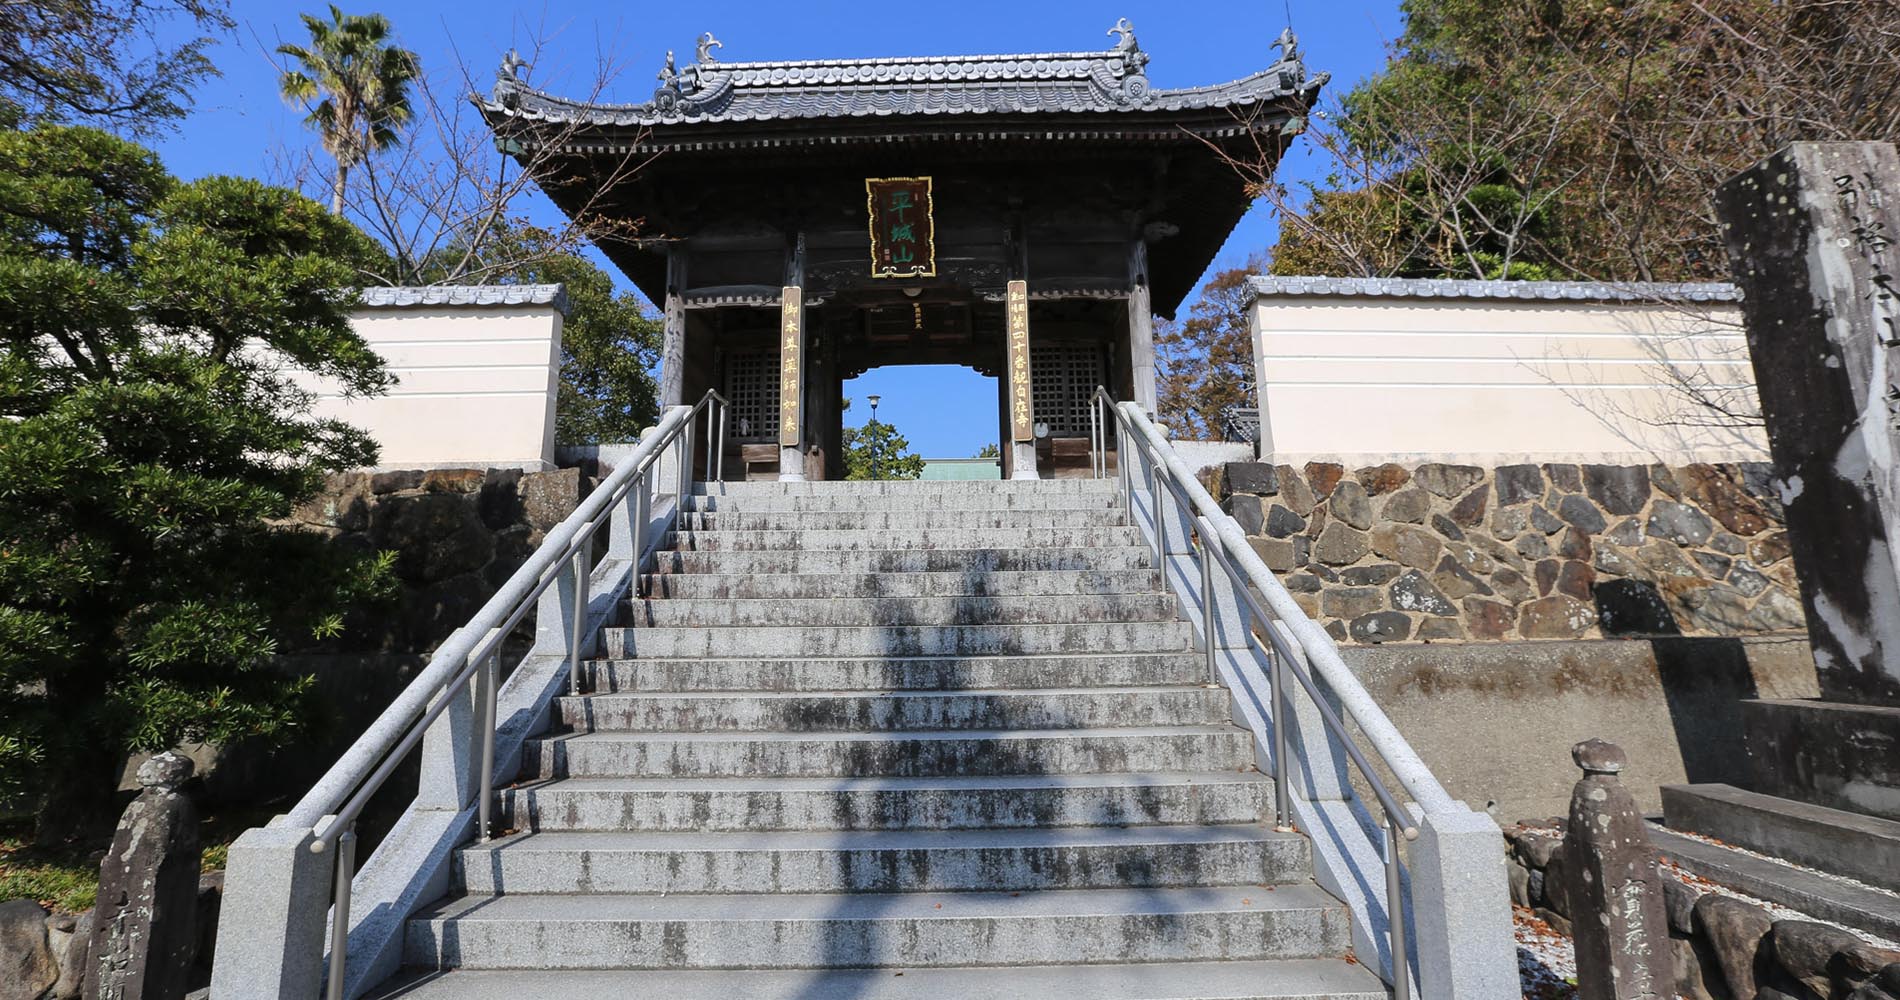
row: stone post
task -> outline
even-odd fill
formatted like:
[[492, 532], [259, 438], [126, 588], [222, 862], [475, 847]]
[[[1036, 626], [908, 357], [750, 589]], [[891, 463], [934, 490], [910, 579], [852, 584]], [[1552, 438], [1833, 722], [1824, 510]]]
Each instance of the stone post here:
[[186, 995], [197, 939], [195, 923], [201, 856], [196, 809], [178, 787], [193, 774], [192, 761], [169, 750], [145, 762], [136, 773], [143, 789], [122, 814], [110, 849], [101, 864], [101, 879], [87, 953], [88, 961], [81, 991], [86, 1000], [170, 1000]]
[[1889, 143], [1795, 143], [1722, 185], [1714, 197], [1737, 284], [1743, 289], [1747, 335], [1823, 694], [1827, 699], [1900, 707], [1900, 506], [1900, 297], [1900, 153]]
[[1593, 738], [1573, 747], [1573, 758], [1585, 774], [1573, 790], [1564, 844], [1564, 879], [1575, 943], [1580, 1000], [1666, 1000], [1674, 996], [1675, 975], [1661, 878], [1639, 808], [1617, 777], [1628, 761], [1623, 751], [1615, 745]]

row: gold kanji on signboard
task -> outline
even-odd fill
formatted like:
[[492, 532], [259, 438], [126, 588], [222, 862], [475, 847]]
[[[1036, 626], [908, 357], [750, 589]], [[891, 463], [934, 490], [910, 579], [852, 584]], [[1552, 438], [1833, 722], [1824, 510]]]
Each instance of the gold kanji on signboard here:
[[800, 406], [802, 394], [801, 373], [802, 339], [801, 335], [802, 291], [798, 286], [787, 286], [782, 289], [781, 303], [780, 408], [780, 446], [795, 447], [800, 444]]
[[1030, 390], [1028, 298], [1026, 281], [1021, 280], [1008, 281], [1006, 298], [1007, 342], [1012, 441], [1021, 442], [1034, 441]]

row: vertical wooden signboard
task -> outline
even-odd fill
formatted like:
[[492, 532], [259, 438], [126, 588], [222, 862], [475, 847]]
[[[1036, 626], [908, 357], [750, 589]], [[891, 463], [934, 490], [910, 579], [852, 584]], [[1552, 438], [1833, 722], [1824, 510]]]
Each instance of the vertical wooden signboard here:
[[869, 178], [866, 182], [873, 278], [935, 277], [934, 207], [931, 177]]
[[1009, 380], [1011, 432], [1012, 440], [1018, 442], [1034, 441], [1030, 376], [1028, 298], [1026, 280], [1013, 280], [1007, 283], [1006, 305], [1007, 313], [1007, 376]]
[[798, 447], [801, 437], [802, 359], [803, 333], [802, 289], [797, 286], [786, 286], [782, 289], [781, 306], [779, 418], [780, 426], [779, 444], [783, 447]]

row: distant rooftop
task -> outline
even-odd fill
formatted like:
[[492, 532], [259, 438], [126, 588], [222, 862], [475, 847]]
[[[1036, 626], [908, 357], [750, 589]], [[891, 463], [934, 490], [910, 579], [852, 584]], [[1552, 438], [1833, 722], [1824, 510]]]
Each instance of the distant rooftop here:
[[1736, 286], [1726, 283], [1684, 283], [1528, 281], [1445, 279], [1361, 278], [1251, 276], [1249, 282], [1257, 296], [1336, 296], [1414, 298], [1440, 298], [1622, 302], [1739, 302], [1742, 295]]

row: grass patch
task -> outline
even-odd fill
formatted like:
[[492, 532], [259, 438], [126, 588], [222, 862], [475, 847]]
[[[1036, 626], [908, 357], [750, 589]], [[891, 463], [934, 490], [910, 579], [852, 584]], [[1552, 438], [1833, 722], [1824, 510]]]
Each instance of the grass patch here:
[[33, 846], [31, 822], [0, 826], [0, 899], [32, 898], [50, 909], [63, 912], [83, 912], [92, 908], [97, 894], [99, 864], [107, 845], [81, 842], [45, 847]]

